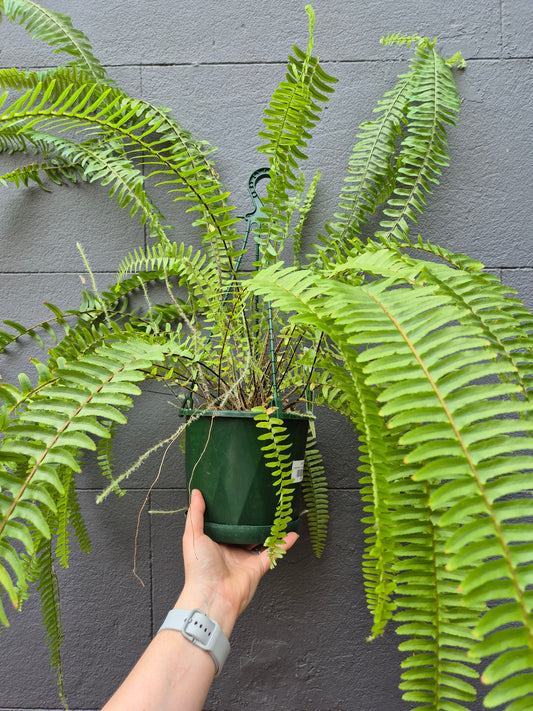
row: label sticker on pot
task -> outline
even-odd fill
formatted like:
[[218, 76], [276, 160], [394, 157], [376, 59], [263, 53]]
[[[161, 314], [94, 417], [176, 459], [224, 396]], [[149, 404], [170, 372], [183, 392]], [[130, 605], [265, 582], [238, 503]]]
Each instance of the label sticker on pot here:
[[294, 482], [299, 483], [303, 480], [304, 466], [304, 460], [294, 460], [292, 464], [292, 473], [291, 477]]

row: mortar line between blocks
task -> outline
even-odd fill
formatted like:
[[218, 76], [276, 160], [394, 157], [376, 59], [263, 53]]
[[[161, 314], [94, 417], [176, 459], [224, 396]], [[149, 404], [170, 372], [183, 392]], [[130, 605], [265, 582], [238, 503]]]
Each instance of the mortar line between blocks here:
[[[105, 64], [106, 69], [137, 68], [184, 68], [211, 67], [242, 67], [275, 66], [284, 67], [287, 62], [282, 60], [266, 61], [244, 61], [210, 62], [211, 61], [200, 62], [153, 62], [129, 64]], [[389, 58], [372, 58], [334, 59], [321, 59], [321, 65], [360, 64], [387, 64], [407, 61], [408, 57], [397, 56]], [[505, 57], [500, 51], [499, 55], [464, 57], [469, 62], [492, 61], [514, 61], [533, 59], [532, 55], [528, 54]], [[38, 66], [32, 65], [31, 69], [38, 71], [50, 69], [49, 65]], [[503, 32], [502, 28], [503, 18], [503, 12], [500, 17], [500, 38], [503, 39]]]

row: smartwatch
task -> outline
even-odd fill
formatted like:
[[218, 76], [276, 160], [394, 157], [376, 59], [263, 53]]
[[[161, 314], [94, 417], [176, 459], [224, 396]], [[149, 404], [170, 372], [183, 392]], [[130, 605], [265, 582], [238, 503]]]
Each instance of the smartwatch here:
[[167, 615], [159, 630], [170, 629], [181, 632], [185, 638], [197, 646], [207, 651], [213, 660], [215, 667], [215, 676], [219, 675], [230, 651], [230, 645], [228, 640], [217, 622], [198, 609], [189, 610], [173, 609]]

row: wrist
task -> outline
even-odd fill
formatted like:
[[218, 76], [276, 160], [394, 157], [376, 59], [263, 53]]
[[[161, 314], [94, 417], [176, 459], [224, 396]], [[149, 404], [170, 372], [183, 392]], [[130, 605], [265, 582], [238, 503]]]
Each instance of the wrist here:
[[227, 638], [229, 639], [238, 615], [237, 611], [231, 603], [221, 595], [210, 589], [203, 589], [190, 585], [186, 584], [183, 589], [173, 609], [199, 609], [218, 623]]

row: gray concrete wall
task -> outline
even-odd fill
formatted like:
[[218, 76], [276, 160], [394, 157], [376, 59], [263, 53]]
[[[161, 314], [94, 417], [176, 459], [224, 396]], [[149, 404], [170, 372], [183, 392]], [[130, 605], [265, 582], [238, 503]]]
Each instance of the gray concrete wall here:
[[[444, 55], [461, 49], [469, 65], [457, 78], [463, 102], [461, 123], [449, 136], [453, 162], [419, 226], [423, 237], [478, 258], [518, 289], [529, 306], [533, 306], [531, 233], [533, 38], [533, 3], [529, 0], [373, 0], [316, 0], [316, 51], [340, 82], [313, 144], [308, 171], [320, 166], [324, 174], [311, 228], [319, 228], [334, 206], [357, 125], [368, 117], [376, 100], [406, 65], [402, 50], [380, 48], [379, 37], [393, 30], [439, 36]], [[354, 439], [348, 423], [320, 412], [318, 432], [331, 486], [331, 525], [327, 550], [322, 560], [314, 559], [304, 527], [302, 539], [275, 571], [268, 573], [253, 603], [238, 622], [232, 642], [233, 649], [222, 677], [215, 682], [205, 709], [395, 711], [407, 706], [400, 700], [398, 639], [393, 632], [369, 645], [364, 641], [371, 627], [364, 603], [361, 570], [362, 540]], [[282, 72], [283, 63], [293, 43], [306, 47], [307, 20], [303, 1], [274, 0], [252, 3], [235, 0], [140, 0], [123, 2], [49, 0], [48, 7], [68, 13], [91, 39], [96, 53], [125, 88], [151, 102], [171, 107], [182, 124], [219, 147], [219, 170], [241, 211], [247, 209], [244, 181], [264, 161], [255, 154], [263, 109]], [[136, 563], [144, 586], [132, 574], [136, 520], [160, 462], [156, 457], [127, 483], [128, 495], [96, 507], [94, 499], [103, 484], [90, 456], [77, 483], [93, 543], [93, 553], [88, 559], [74, 551], [70, 570], [59, 572], [63, 593], [65, 632], [65, 684], [71, 708], [86, 711], [102, 706], [144, 648], [178, 594], [182, 582], [180, 544], [182, 516], [141, 516]], [[84, 270], [75, 245], [83, 243], [101, 288], [106, 286], [123, 252], [145, 242], [144, 229], [110, 202], [105, 189], [86, 185], [50, 191], [0, 189], [0, 316], [32, 324], [46, 316], [45, 299], [64, 307], [78, 303]], [[35, 595], [0, 640], [0, 711], [59, 708]], [[175, 409], [167, 405], [167, 396], [151, 388], [131, 415], [131, 426], [117, 437], [117, 460], [123, 469], [155, 438], [175, 429]], [[56, 62], [49, 48], [29, 42], [22, 30], [5, 22], [0, 28], [0, 66], [43, 67]], [[177, 508], [185, 503], [181, 454], [177, 448], [167, 457], [162, 475], [149, 498], [148, 509]], [[0, 362], [1, 374], [7, 379], [27, 368], [30, 349], [11, 348]], [[191, 239], [192, 232], [179, 206], [163, 200], [168, 218], [176, 225], [176, 239]]]

